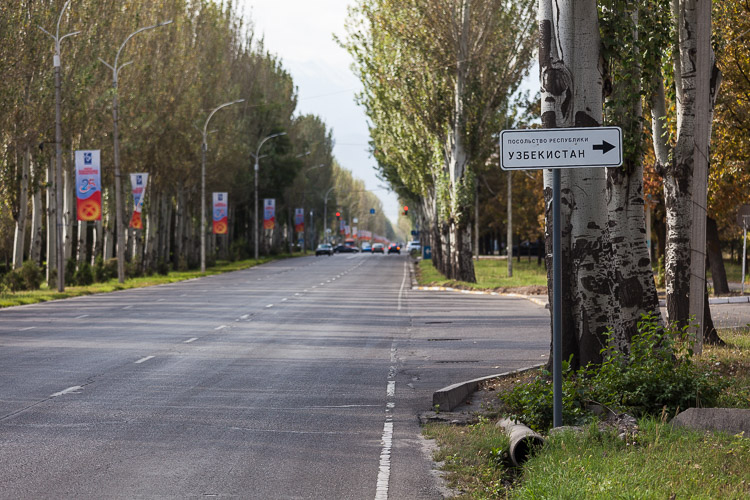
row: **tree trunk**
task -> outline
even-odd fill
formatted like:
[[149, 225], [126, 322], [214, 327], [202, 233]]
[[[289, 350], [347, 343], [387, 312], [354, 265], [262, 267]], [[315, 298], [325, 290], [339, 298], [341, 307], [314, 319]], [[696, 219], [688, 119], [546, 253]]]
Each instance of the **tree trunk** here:
[[24, 151], [22, 159], [22, 166], [19, 193], [19, 209], [15, 225], [13, 255], [13, 269], [19, 269], [23, 263], [25, 251], [27, 217], [28, 211], [28, 192], [30, 172], [30, 158], [31, 154], [28, 145]]
[[46, 277], [48, 285], [55, 282], [57, 265], [57, 221], [56, 217], [57, 211], [56, 195], [55, 176], [55, 158], [51, 157], [47, 172], [47, 208], [46, 212], [47, 218], [47, 264]]
[[88, 261], [88, 253], [87, 249], [88, 241], [88, 221], [78, 221], [78, 237], [77, 256], [77, 260], [79, 265], [84, 262]]
[[[644, 314], [650, 313], [660, 318], [660, 311], [646, 235], [645, 204], [643, 193], [643, 157], [641, 153], [631, 154], [625, 156], [622, 167], [607, 169], [607, 202], [609, 238], [611, 242], [614, 268], [612, 274], [615, 303], [612, 310], [614, 322], [612, 326], [616, 343], [626, 352], [632, 338], [637, 332], [637, 325]], [[616, 122], [621, 125], [624, 135], [624, 143], [636, 146], [627, 150], [640, 151], [642, 140], [642, 121], [641, 86], [639, 78], [628, 78], [617, 73], [613, 87], [613, 112]], [[638, 39], [638, 10], [632, 15], [634, 40]], [[624, 68], [625, 72], [633, 72], [633, 68]], [[640, 74], [642, 70], [638, 67], [634, 73]], [[626, 96], [634, 96], [628, 100]]]
[[104, 227], [104, 240], [103, 259], [106, 261], [112, 259], [114, 254], [114, 234], [113, 227], [114, 215], [111, 197], [111, 190], [107, 190], [103, 192], [104, 198], [103, 202], [105, 205], [105, 213], [103, 225]]
[[43, 242], [43, 208], [42, 191], [40, 187], [36, 187], [32, 195], [33, 203], [32, 222], [31, 226], [32, 234], [30, 249], [30, 258], [34, 263], [39, 264], [41, 263], [41, 259]]
[[725, 295], [729, 294], [729, 287], [721, 251], [718, 229], [715, 219], [707, 217], [707, 248], [709, 268], [711, 271], [713, 286], [715, 295]]
[[103, 225], [102, 220], [95, 221], [95, 222], [92, 234], [93, 235], [91, 260], [92, 266], [95, 262], [97, 257], [102, 256], [103, 248]]
[[[75, 183], [74, 177], [71, 173], [70, 169], [65, 168], [63, 172], [64, 200], [63, 227], [63, 241], [65, 260], [66, 261], [72, 257], [73, 247], [73, 239], [74, 223], [77, 218], [76, 210]], [[61, 264], [65, 267], [65, 261]]]
[[[554, 257], [561, 259], [563, 272], [562, 346], [564, 360], [573, 355], [573, 367], [602, 361], [600, 351], [604, 345], [603, 334], [610, 325], [613, 303], [608, 272], [611, 267], [611, 246], [606, 237], [607, 213], [601, 208], [606, 206], [606, 177], [603, 169], [567, 169], [562, 172], [561, 214], [562, 254]], [[541, 89], [542, 93], [542, 123], [545, 128], [598, 126], [602, 119], [602, 83], [599, 53], [600, 46], [597, 9], [595, 0], [541, 0], [539, 4]], [[551, 172], [545, 170], [546, 230], [546, 246], [548, 256], [552, 254]], [[552, 263], [548, 261], [548, 292], [552, 304]]]

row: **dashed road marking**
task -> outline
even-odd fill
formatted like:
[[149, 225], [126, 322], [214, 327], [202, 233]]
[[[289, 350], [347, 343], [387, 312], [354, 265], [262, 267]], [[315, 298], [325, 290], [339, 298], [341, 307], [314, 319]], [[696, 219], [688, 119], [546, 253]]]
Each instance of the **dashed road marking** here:
[[83, 319], [89, 317], [89, 315], [87, 314], [83, 314], [85, 315], [81, 315], [73, 319]]
[[127, 310], [132, 308], [133, 306], [134, 305], [129, 305], [124, 307], [123, 306], [123, 310]]
[[215, 331], [222, 330], [226, 328], [228, 328], [228, 326], [226, 325], [221, 325], [217, 327], [216, 326]]
[[194, 342], [199, 339], [197, 338], [192, 338], [187, 340], [183, 343], [190, 343]]
[[36, 328], [35, 326], [32, 326], [28, 327], [22, 328], [18, 331], [28, 331]]
[[82, 389], [82, 386], [72, 386], [62, 391], [55, 393], [50, 396], [52, 398], [61, 396], [72, 393], [76, 393], [78, 391]]
[[154, 358], [156, 356], [147, 356], [145, 357], [140, 359], [134, 362], [136, 363], [133, 364], [140, 364], [145, 362], [149, 360]]
[[267, 308], [271, 308], [275, 305], [274, 304], [270, 304], [265, 306]]

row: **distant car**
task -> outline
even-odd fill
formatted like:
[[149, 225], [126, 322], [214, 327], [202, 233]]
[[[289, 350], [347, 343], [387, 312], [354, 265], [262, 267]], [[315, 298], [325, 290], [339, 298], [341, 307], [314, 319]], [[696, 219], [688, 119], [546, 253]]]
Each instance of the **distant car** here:
[[379, 243], [375, 243], [372, 247], [372, 253], [379, 253], [384, 254], [385, 252], [385, 248], [383, 244]]
[[363, 244], [361, 248], [361, 252], [366, 253], [370, 253], [372, 252], [372, 248], [370, 244]]
[[360, 250], [356, 247], [354, 247], [346, 245], [337, 245], [337, 246], [333, 248], [333, 252], [336, 253], [356, 253]]
[[316, 257], [321, 255], [325, 255], [332, 256], [333, 254], [333, 249], [331, 245], [329, 244], [320, 244], [316, 249]]
[[411, 241], [407, 244], [406, 249], [407, 253], [412, 253], [410, 252], [414, 251], [418, 254], [421, 250], [421, 246], [420, 241]]
[[393, 243], [389, 245], [387, 253], [389, 254], [393, 253], [400, 254], [400, 247], [398, 244], [394, 243]]

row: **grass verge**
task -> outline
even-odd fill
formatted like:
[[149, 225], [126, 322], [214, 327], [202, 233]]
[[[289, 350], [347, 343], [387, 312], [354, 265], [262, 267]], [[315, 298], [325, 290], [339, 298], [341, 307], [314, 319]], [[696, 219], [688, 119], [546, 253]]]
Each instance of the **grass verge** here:
[[[512, 468], [503, 457], [507, 449], [507, 438], [494, 425], [494, 421], [481, 416], [478, 423], [469, 427], [433, 422], [422, 429], [426, 437], [436, 440], [439, 448], [434, 458], [440, 462], [449, 486], [460, 493], [456, 498], [464, 499], [495, 498], [529, 499], [552, 498], [558, 499], [663, 498], [750, 498], [750, 438], [674, 429], [671, 425], [653, 417], [645, 417], [639, 421], [638, 432], [621, 439], [616, 428], [601, 427], [594, 423], [577, 432], [566, 432], [549, 437], [546, 446], [520, 470]], [[728, 382], [720, 397], [718, 406], [750, 409], [750, 329], [719, 331], [727, 346], [706, 346], [703, 355], [694, 362], [718, 374]], [[529, 383], [528, 378], [514, 377], [496, 386], [498, 392], [510, 390], [515, 385]], [[492, 415], [503, 414], [494, 409]]]
[[434, 268], [431, 261], [419, 260], [417, 277], [418, 283], [423, 286], [439, 286], [486, 290], [491, 290], [538, 286], [547, 288], [547, 277], [544, 265], [538, 265], [536, 258], [529, 260], [523, 258], [520, 262], [513, 260], [513, 276], [509, 278], [507, 274], [507, 261], [496, 259], [482, 259], [474, 262], [477, 283], [471, 283], [452, 280], [448, 280]]
[[245, 269], [283, 258], [289, 258], [290, 254], [283, 254], [273, 257], [265, 257], [258, 260], [252, 259], [231, 262], [227, 261], [219, 261], [213, 266], [207, 268], [204, 274], [198, 270], [188, 271], [174, 271], [166, 275], [155, 274], [150, 276], [126, 279], [124, 283], [118, 283], [117, 279], [113, 279], [106, 282], [98, 283], [87, 286], [66, 286], [64, 292], [59, 292], [55, 289], [48, 289], [45, 283], [40, 290], [21, 292], [0, 292], [0, 308], [44, 302], [61, 299], [94, 294], [172, 283], [207, 276]]

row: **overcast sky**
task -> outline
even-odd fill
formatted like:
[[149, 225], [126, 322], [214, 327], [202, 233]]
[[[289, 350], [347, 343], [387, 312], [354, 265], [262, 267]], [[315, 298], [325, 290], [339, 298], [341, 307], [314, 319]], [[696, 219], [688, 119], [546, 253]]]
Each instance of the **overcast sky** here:
[[368, 153], [368, 135], [366, 119], [363, 110], [354, 103], [354, 95], [361, 89], [361, 85], [350, 69], [351, 59], [348, 53], [337, 45], [333, 38], [334, 33], [341, 38], [345, 37], [345, 22], [348, 6], [355, 2], [347, 0], [238, 0], [238, 4], [254, 25], [256, 35], [264, 38], [266, 49], [280, 57], [284, 66], [291, 74], [299, 91], [298, 114], [315, 114], [321, 117], [332, 131], [335, 142], [334, 155], [343, 167], [352, 171], [355, 177], [364, 181], [367, 189], [372, 190], [382, 201], [386, 216], [396, 225], [399, 209], [397, 197], [384, 188], [384, 183], [378, 180], [374, 169], [375, 161]]

